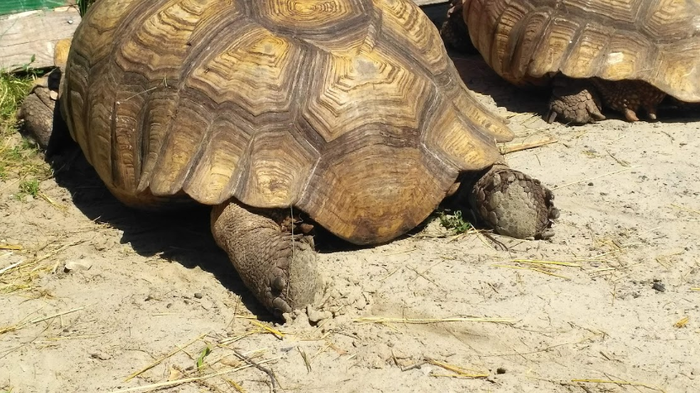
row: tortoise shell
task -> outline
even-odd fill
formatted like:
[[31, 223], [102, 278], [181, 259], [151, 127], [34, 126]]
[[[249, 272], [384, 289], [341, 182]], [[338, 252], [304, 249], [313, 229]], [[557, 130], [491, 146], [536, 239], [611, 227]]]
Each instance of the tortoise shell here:
[[463, 14], [472, 41], [489, 65], [502, 77], [516, 85], [537, 84], [559, 72], [571, 78], [597, 77], [608, 80], [642, 80], [682, 101], [691, 102], [700, 101], [700, 0], [464, 0]]
[[72, 135], [109, 189], [123, 202], [135, 206], [170, 203], [185, 194], [201, 204], [216, 205], [233, 198], [254, 208], [297, 208], [340, 237], [359, 244], [385, 242], [415, 227], [437, 207], [461, 172], [484, 169], [501, 157], [494, 141], [507, 141], [513, 136], [504, 122], [481, 106], [467, 90], [442, 45], [438, 31], [416, 5], [406, 0], [115, 0], [97, 2], [87, 13], [74, 37], [62, 90], [62, 110]]

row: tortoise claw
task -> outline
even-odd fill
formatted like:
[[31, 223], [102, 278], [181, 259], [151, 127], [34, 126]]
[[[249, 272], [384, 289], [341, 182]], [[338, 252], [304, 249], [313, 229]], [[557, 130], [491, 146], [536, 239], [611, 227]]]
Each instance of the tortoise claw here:
[[632, 109], [628, 108], [624, 108], [623, 113], [627, 121], [632, 122], [640, 121], [636, 114]]

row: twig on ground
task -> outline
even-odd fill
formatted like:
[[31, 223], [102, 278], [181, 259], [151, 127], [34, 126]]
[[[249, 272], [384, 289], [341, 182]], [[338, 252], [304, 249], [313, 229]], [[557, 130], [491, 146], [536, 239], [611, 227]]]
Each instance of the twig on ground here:
[[0, 275], [1, 275], [7, 271], [8, 271], [14, 268], [15, 267], [19, 266], [22, 262], [23, 261], [19, 261], [6, 267], [2, 269], [0, 269]]
[[58, 317], [59, 317], [72, 313], [79, 311], [84, 309], [86, 307], [80, 307], [74, 309], [56, 314], [49, 316], [36, 319], [29, 322], [29, 324], [35, 324], [41, 322]]
[[286, 335], [282, 332], [278, 330], [272, 328], [261, 323], [256, 320], [252, 319], [249, 319], [251, 323], [252, 323], [257, 326], [272, 334], [277, 338], [281, 340]]
[[551, 144], [558, 142], [557, 139], [546, 134], [543, 139], [526, 142], [528, 141], [516, 141], [500, 144], [499, 145], [499, 149], [501, 152], [501, 154], [506, 154], [535, 148]]
[[171, 357], [187, 348], [187, 347], [200, 340], [208, 334], [205, 333], [190, 341], [182, 347], [178, 347], [162, 358], [154, 362], [140, 370], [133, 373], [126, 378], [125, 381], [126, 383], [135, 377], [151, 369], [161, 363], [165, 360]]
[[[112, 391], [111, 393], [125, 393], [129, 392], [153, 390], [180, 385], [185, 383], [194, 382], [219, 376], [243, 370], [252, 367], [252, 365], [243, 365], [235, 368], [201, 376], [182, 379], [135, 387]], [[258, 362], [258, 365], [271, 362], [280, 359], [281, 357], [268, 359]]]
[[7, 250], [16, 251], [20, 251], [24, 249], [21, 245], [7, 244], [0, 244], [0, 250]]
[[238, 351], [234, 349], [235, 355], [250, 365], [267, 374], [271, 380], [272, 388], [273, 392], [277, 392], [277, 388], [278, 384], [274, 374], [272, 370], [261, 366], [262, 362], [256, 362], [250, 358], [244, 355]]
[[497, 267], [524, 270], [528, 270], [548, 275], [568, 280], [572, 280], [570, 278], [565, 276], [554, 273], [546, 270], [542, 268], [533, 267], [529, 266], [519, 266], [511, 265], [495, 264], [492, 266]]
[[502, 318], [496, 318], [458, 317], [451, 318], [431, 319], [417, 318], [419, 319], [403, 318], [371, 317], [361, 317], [353, 320], [354, 322], [365, 323], [379, 323], [383, 324], [390, 323], [417, 324], [455, 323], [456, 322], [480, 322], [495, 323], [514, 324], [516, 321], [512, 319]]
[[431, 376], [438, 377], [450, 377], [473, 378], [484, 378], [489, 376], [489, 373], [477, 370], [469, 370], [443, 362], [438, 361], [430, 358], [426, 358], [426, 362], [433, 365], [440, 367], [444, 369], [455, 373], [457, 375], [449, 375], [435, 374], [431, 373]]
[[643, 387], [665, 393], [664, 389], [657, 387], [644, 383], [626, 381], [614, 380], [590, 379], [572, 379], [571, 382], [578, 383], [586, 383], [609, 384], [613, 384], [630, 386], [634, 386]]
[[582, 183], [610, 176], [631, 170], [637, 167], [630, 166], [620, 170], [606, 173], [596, 176], [579, 180], [574, 182], [568, 183], [558, 186], [551, 187], [551, 190], [554, 191], [563, 188]]

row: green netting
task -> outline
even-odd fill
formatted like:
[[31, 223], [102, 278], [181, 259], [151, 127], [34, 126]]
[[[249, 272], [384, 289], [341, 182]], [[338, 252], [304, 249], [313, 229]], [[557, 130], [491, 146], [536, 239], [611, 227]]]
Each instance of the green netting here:
[[68, 0], [0, 0], [0, 15], [2, 15], [19, 12], [42, 9], [49, 9], [65, 5]]

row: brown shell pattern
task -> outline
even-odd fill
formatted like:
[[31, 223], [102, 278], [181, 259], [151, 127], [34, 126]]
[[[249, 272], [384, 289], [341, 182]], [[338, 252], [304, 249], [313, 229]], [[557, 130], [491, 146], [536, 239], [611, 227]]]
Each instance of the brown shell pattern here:
[[513, 83], [522, 85], [558, 72], [573, 78], [599, 77], [610, 80], [642, 80], [685, 102], [700, 102], [700, 0], [465, 0], [464, 15], [472, 40], [487, 61], [497, 73]]
[[72, 133], [104, 182], [119, 198], [136, 206], [149, 203], [149, 199], [186, 194], [202, 204], [219, 204], [233, 197], [247, 205], [264, 208], [297, 207], [338, 236], [357, 243], [375, 243], [392, 239], [416, 226], [436, 207], [461, 171], [484, 169], [500, 157], [493, 140], [508, 140], [512, 135], [503, 122], [480, 105], [466, 89], [443, 47], [437, 30], [417, 6], [406, 0], [114, 0], [95, 3], [75, 34], [62, 95], [63, 109]]

